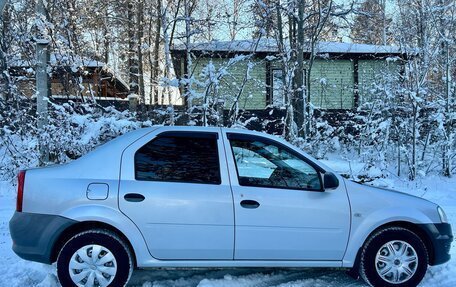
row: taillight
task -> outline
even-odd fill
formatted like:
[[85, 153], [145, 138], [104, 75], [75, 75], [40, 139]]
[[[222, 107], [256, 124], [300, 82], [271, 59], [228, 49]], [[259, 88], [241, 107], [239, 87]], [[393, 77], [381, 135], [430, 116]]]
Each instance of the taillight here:
[[18, 212], [22, 212], [23, 196], [24, 189], [25, 175], [26, 171], [25, 170], [21, 170], [18, 174], [18, 190], [17, 194], [16, 211]]

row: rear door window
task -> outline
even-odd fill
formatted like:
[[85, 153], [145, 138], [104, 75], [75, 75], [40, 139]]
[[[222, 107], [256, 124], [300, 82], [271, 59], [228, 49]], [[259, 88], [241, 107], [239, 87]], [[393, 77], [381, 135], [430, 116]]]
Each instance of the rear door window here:
[[221, 184], [220, 167], [217, 144], [217, 133], [197, 132], [165, 132], [142, 147], [135, 154], [135, 180], [150, 181], [181, 182], [207, 184]]

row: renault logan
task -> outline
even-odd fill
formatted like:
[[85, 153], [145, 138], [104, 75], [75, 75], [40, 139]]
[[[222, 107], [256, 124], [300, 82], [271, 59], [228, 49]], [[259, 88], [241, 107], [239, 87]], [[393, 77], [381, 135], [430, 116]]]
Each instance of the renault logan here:
[[278, 138], [262, 133], [233, 129], [194, 127], [153, 127], [127, 133], [68, 164], [20, 171], [18, 178], [17, 209], [10, 223], [14, 251], [24, 259], [50, 264], [56, 262], [58, 278], [62, 286], [122, 286], [126, 284], [134, 268], [199, 267], [336, 267], [351, 268], [353, 274], [358, 274], [369, 284], [375, 286], [416, 286], [422, 279], [429, 265], [437, 265], [448, 261], [452, 232], [444, 211], [437, 205], [426, 200], [398, 192], [366, 186], [345, 179], [301, 150]]

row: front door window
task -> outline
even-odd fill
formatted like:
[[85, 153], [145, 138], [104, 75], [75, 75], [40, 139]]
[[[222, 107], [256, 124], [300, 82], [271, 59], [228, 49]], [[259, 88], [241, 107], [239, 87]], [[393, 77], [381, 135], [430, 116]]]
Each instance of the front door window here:
[[230, 141], [235, 161], [240, 185], [247, 186], [310, 190], [321, 190], [322, 188], [319, 174], [314, 167], [286, 147], [267, 140], [263, 140], [257, 137], [250, 139], [231, 139]]

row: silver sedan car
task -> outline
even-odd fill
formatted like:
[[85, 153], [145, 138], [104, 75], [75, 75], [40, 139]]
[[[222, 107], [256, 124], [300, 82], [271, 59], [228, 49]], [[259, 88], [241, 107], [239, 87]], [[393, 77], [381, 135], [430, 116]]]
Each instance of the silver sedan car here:
[[62, 286], [122, 286], [126, 284], [134, 268], [199, 267], [336, 267], [349, 268], [353, 277], [360, 277], [373, 286], [416, 286], [422, 279], [429, 265], [437, 265], [448, 261], [452, 232], [443, 210], [434, 203], [398, 192], [366, 186], [345, 179], [317, 160], [283, 140], [263, 133], [234, 129], [198, 127], [152, 127], [131, 132], [111, 141], [79, 159], [67, 164], [20, 171], [18, 178], [17, 210], [9, 223], [14, 251], [24, 259], [51, 264], [56, 262], [58, 277]]

